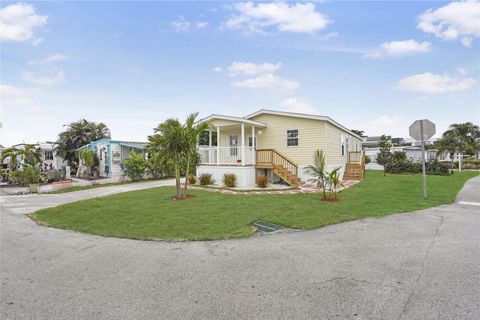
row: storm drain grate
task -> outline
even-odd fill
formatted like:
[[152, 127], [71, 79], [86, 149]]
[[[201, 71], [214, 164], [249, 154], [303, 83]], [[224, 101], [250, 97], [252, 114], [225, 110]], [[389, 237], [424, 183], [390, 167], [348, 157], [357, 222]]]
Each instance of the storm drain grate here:
[[268, 222], [262, 221], [257, 221], [253, 223], [253, 225], [258, 228], [256, 229], [262, 233], [271, 233], [283, 230], [285, 228], [279, 225]]

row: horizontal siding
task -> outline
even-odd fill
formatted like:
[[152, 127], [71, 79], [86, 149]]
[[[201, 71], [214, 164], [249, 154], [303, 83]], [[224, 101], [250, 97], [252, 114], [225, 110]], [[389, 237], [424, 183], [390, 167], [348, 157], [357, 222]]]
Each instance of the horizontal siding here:
[[[329, 166], [343, 166], [348, 160], [348, 151], [361, 151], [361, 140], [350, 134], [327, 122], [325, 132], [327, 145], [326, 150], [326, 154], [327, 162]], [[342, 155], [342, 142], [344, 145], [344, 155]]]
[[[311, 164], [314, 151], [317, 149], [323, 149], [326, 147], [325, 140], [325, 126], [326, 122], [317, 120], [266, 114], [261, 114], [250, 120], [252, 120], [268, 124], [266, 128], [260, 130], [263, 132], [258, 134], [258, 148], [272, 148], [276, 150], [301, 166]], [[287, 146], [287, 129], [299, 129], [299, 146]]]

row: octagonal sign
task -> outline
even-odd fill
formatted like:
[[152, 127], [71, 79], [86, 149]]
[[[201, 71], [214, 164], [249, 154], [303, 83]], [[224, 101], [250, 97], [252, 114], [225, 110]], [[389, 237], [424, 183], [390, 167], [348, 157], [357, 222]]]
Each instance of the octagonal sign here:
[[430, 121], [426, 119], [422, 119], [424, 120], [416, 120], [409, 128], [409, 133], [411, 137], [417, 141], [421, 141], [422, 137], [421, 136], [421, 128], [423, 122], [423, 139], [426, 140], [430, 139], [435, 133], [436, 132], [435, 125], [435, 124]]

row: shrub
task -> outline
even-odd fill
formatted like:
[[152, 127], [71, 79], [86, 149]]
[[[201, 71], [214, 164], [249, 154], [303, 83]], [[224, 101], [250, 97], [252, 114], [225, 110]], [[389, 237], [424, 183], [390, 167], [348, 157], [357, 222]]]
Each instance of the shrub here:
[[225, 173], [223, 177], [223, 182], [226, 187], [230, 187], [232, 188], [236, 186], [237, 181], [237, 177], [235, 174], [229, 173]]
[[126, 175], [133, 181], [141, 180], [143, 178], [145, 170], [147, 166], [147, 162], [143, 153], [133, 151], [129, 153], [129, 158], [124, 160], [122, 164], [123, 165], [123, 169]]
[[406, 153], [401, 151], [397, 151], [392, 153], [387, 166], [387, 172], [395, 174], [402, 173], [417, 173], [421, 171], [421, 163], [416, 163], [411, 161], [406, 158]]
[[471, 162], [463, 164], [462, 165], [462, 169], [480, 169], [480, 164], [470, 163]]
[[166, 176], [173, 176], [174, 169], [172, 160], [166, 157], [159, 152], [150, 152], [150, 157], [146, 164], [148, 171], [154, 179], [159, 179]]
[[443, 162], [439, 162], [439, 161], [435, 159], [436, 160], [431, 160], [426, 163], [426, 173], [430, 175], [442, 175], [446, 176], [451, 174], [451, 164]]
[[188, 178], [188, 182], [190, 185], [194, 185], [197, 181], [197, 177], [194, 175], [189, 175]]
[[365, 164], [367, 164], [371, 163], [371, 157], [367, 155], [365, 157]]
[[262, 188], [267, 188], [268, 184], [268, 177], [263, 175], [260, 175], [256, 177], [256, 183], [257, 187]]
[[215, 181], [210, 173], [204, 173], [206, 174], [201, 174], [199, 178], [200, 184], [201, 185], [211, 185], [215, 183]]
[[23, 170], [17, 170], [10, 172], [9, 176], [9, 180], [14, 183], [17, 183], [22, 186], [27, 186], [30, 184], [38, 184], [44, 182], [48, 179], [48, 175], [41, 170], [41, 166], [42, 165], [38, 164], [34, 166], [25, 163], [23, 166]]

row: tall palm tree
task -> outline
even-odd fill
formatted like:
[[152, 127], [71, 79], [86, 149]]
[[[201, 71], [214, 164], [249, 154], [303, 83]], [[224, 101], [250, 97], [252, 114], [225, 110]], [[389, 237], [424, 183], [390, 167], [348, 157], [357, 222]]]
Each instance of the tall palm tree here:
[[439, 142], [439, 147], [440, 151], [447, 151], [451, 153], [455, 153], [457, 152], [466, 154], [473, 155], [478, 151], [480, 146], [477, 140], [480, 138], [480, 127], [470, 122], [465, 122], [467, 123], [451, 124], [448, 130], [443, 133], [442, 138]]
[[205, 122], [195, 123], [195, 119], [198, 117], [198, 112], [189, 115], [186, 120], [184, 127], [184, 132], [186, 140], [186, 171], [184, 187], [184, 195], [186, 195], [188, 186], [188, 177], [190, 173], [190, 166], [192, 163], [192, 159], [198, 158], [198, 153], [197, 146], [200, 136], [204, 131], [208, 129], [209, 125]]
[[85, 118], [80, 120], [63, 126], [67, 129], [60, 133], [55, 144], [55, 152], [69, 162], [78, 162], [78, 156], [77, 149], [93, 141], [101, 139], [110, 139], [110, 131], [104, 123], [98, 123], [87, 121]]

